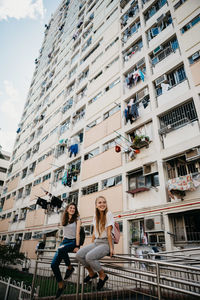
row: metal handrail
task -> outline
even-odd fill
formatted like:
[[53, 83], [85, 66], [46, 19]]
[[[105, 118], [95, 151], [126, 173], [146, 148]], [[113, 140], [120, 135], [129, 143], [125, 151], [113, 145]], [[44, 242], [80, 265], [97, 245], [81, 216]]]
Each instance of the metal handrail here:
[[[111, 276], [109, 282], [114, 284], [112, 288], [102, 293], [115, 294], [117, 289], [120, 293], [121, 289], [134, 293], [139, 293], [143, 295], [148, 295], [148, 292], [145, 292], [143, 288], [147, 287], [156, 294], [150, 297], [162, 300], [163, 294], [169, 291], [183, 295], [183, 294], [190, 297], [199, 297], [200, 293], [200, 268], [188, 265], [184, 265], [173, 262], [138, 258], [123, 254], [118, 254], [111, 258], [105, 258], [101, 260], [103, 267], [106, 271]], [[76, 259], [72, 257], [72, 263], [78, 265], [78, 270], [76, 280], [76, 299], [84, 299], [84, 295], [89, 294], [90, 299], [97, 299], [93, 296], [91, 288], [88, 293], [84, 289], [84, 282], [83, 282], [85, 271], [83, 267], [81, 275], [81, 267], [80, 263], [77, 264]], [[50, 266], [51, 257], [41, 256], [37, 255], [36, 265], [33, 278], [32, 287], [31, 299], [33, 299], [33, 292], [35, 289], [35, 284], [39, 264]], [[199, 250], [200, 248], [186, 249], [185, 251]], [[196, 259], [193, 260], [200, 265], [200, 260]], [[44, 250], [39, 250], [38, 252], [43, 253], [48, 251]], [[47, 252], [55, 252], [55, 250], [51, 250]], [[52, 269], [48, 268], [49, 272]], [[158, 253], [159, 256], [162, 253]], [[61, 264], [62, 267], [65, 264]], [[114, 279], [112, 282], [112, 276]], [[81, 290], [79, 290], [81, 284]]]

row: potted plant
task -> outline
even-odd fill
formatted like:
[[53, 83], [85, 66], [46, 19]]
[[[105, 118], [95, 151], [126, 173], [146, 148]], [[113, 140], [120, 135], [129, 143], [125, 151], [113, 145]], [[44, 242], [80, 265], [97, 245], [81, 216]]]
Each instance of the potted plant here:
[[142, 135], [136, 135], [133, 140], [133, 148], [135, 149], [139, 149], [143, 147], [148, 147], [150, 140], [148, 136]]

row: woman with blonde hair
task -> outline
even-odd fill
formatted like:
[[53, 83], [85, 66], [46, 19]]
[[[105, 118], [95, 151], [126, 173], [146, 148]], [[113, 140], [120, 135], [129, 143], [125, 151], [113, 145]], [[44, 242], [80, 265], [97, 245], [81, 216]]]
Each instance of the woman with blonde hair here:
[[97, 284], [97, 289], [100, 290], [104, 285], [108, 278], [101, 266], [99, 260], [105, 256], [109, 254], [111, 258], [114, 254], [114, 244], [112, 238], [112, 234], [114, 231], [114, 219], [112, 213], [108, 210], [106, 198], [102, 196], [100, 196], [96, 199], [95, 204], [96, 208], [95, 213], [93, 220], [93, 224], [94, 228], [92, 238], [92, 244], [86, 246], [82, 248], [77, 252], [76, 257], [82, 264], [84, 266], [85, 266], [89, 273], [85, 278], [84, 281], [86, 283], [98, 276], [97, 271], [99, 274], [99, 280]]
[[68, 204], [65, 210], [62, 218], [63, 232], [63, 240], [57, 250], [51, 264], [51, 267], [58, 283], [58, 288], [55, 299], [59, 298], [65, 288], [64, 282], [62, 278], [59, 266], [63, 259], [67, 268], [65, 275], [64, 280], [67, 280], [71, 276], [74, 271], [74, 267], [71, 264], [68, 253], [71, 252], [75, 252], [75, 253], [79, 250], [80, 246], [80, 227], [81, 223], [78, 210], [76, 204], [72, 202], [72, 203]]

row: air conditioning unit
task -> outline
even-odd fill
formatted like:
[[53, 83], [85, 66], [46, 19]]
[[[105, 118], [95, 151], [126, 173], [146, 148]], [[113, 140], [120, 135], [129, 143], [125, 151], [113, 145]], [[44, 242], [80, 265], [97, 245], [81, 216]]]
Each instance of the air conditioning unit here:
[[200, 52], [199, 51], [197, 52], [192, 55], [192, 59], [195, 60], [199, 58], [200, 56]]
[[137, 93], [137, 101], [139, 101], [149, 94], [148, 88], [146, 88], [141, 91]]
[[157, 86], [164, 82], [169, 81], [167, 79], [167, 75], [165, 74], [161, 75], [163, 76], [158, 77], [155, 81], [156, 86]]
[[145, 232], [153, 232], [164, 231], [163, 228], [162, 216], [160, 215], [156, 215], [154, 216], [148, 217], [144, 219], [144, 228]]
[[162, 49], [163, 51], [163, 46], [161, 45], [159, 46], [153, 50], [153, 54], [155, 55], [161, 51]]
[[200, 156], [200, 148], [194, 148], [189, 151], [185, 153], [186, 159], [186, 161], [190, 161], [198, 159]]
[[66, 199], [67, 197], [67, 193], [64, 193], [61, 195], [61, 199]]
[[157, 162], [154, 162], [154, 163], [143, 165], [143, 176], [145, 176], [158, 172]]
[[137, 69], [144, 65], [145, 63], [144, 57], [143, 59], [139, 61], [136, 65]]

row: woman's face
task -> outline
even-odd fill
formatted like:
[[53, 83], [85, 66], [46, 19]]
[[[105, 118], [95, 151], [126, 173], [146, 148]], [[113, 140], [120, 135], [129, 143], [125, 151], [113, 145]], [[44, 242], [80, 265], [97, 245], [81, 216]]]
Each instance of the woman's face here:
[[74, 205], [70, 205], [67, 210], [67, 211], [69, 215], [73, 215], [75, 213], [75, 209], [76, 210]]
[[105, 211], [107, 207], [107, 203], [105, 199], [103, 198], [98, 198], [96, 204], [96, 208], [101, 212]]

